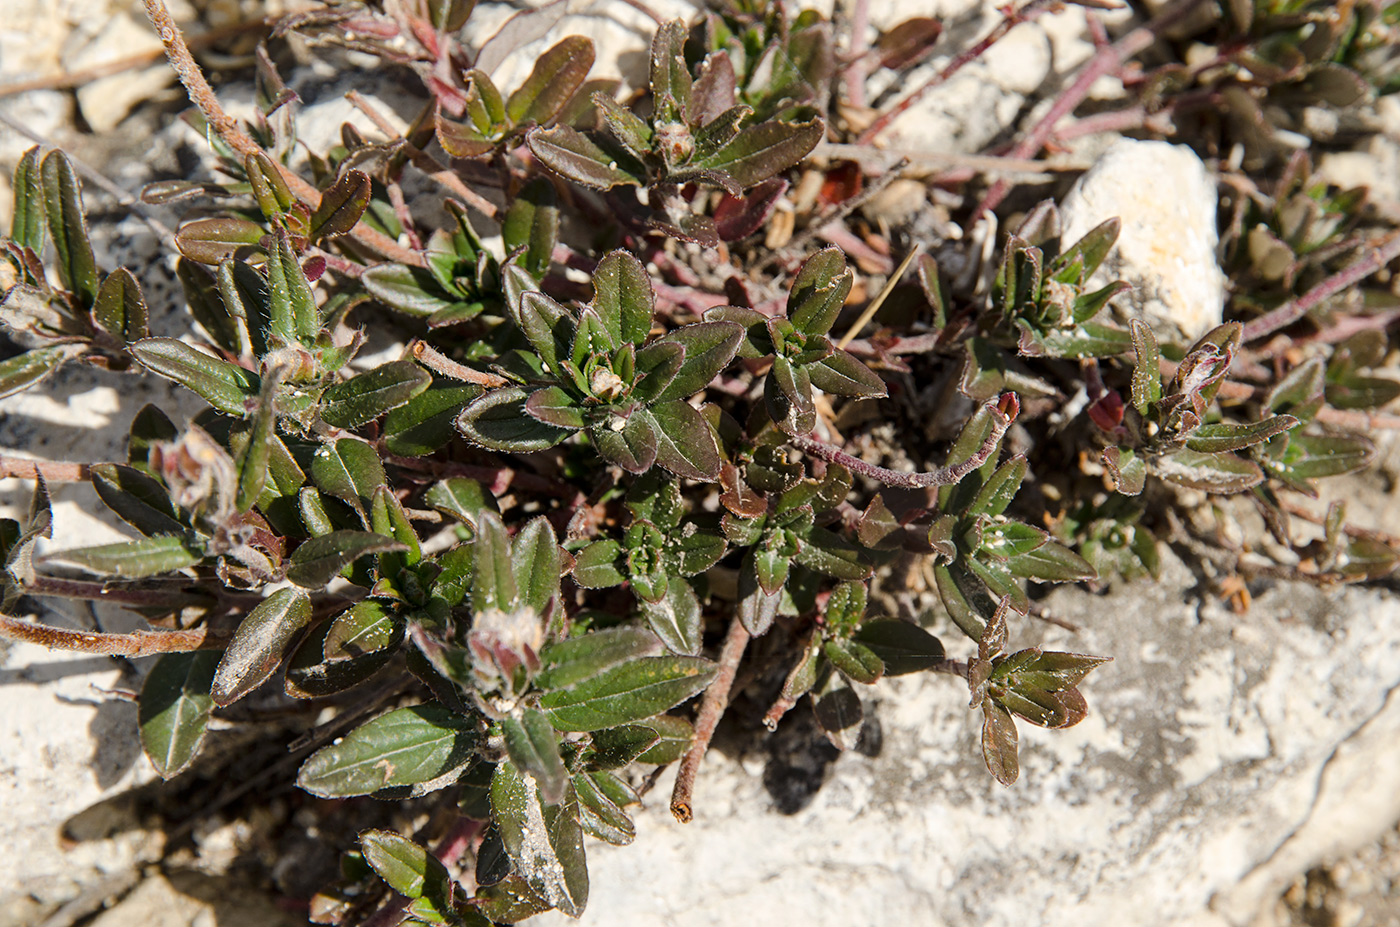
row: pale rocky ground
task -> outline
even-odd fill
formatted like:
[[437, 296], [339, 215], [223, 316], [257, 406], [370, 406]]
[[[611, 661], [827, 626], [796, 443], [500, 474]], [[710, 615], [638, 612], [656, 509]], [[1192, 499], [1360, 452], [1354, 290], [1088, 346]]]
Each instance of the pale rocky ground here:
[[[966, 693], [945, 676], [886, 681], [869, 692], [883, 746], [839, 758], [795, 724], [747, 753], [734, 735], [708, 758], [697, 791], [697, 821], [679, 826], [663, 807], [671, 780], [664, 776], [638, 818], [638, 841], [627, 849], [590, 845], [593, 895], [582, 924], [727, 925], [737, 923], [836, 925], [1186, 924], [1195, 927], [1400, 925], [1400, 603], [1391, 586], [1322, 590], [1291, 584], [1259, 585], [1252, 610], [1240, 616], [1220, 607], [1206, 576], [1170, 551], [1160, 583], [1119, 584], [1104, 595], [1060, 588], [1041, 604], [1083, 627], [1078, 634], [1036, 627], [1033, 638], [1050, 646], [1116, 656], [1085, 688], [1094, 712], [1077, 729], [1049, 734], [1022, 724], [1022, 781], [1003, 790], [982, 770]], [[0, 873], [0, 924], [219, 925], [299, 923], [247, 874], [256, 862], [285, 880], [306, 861], [301, 848], [268, 846], [273, 822], [297, 819], [279, 796], [265, 816], [215, 814], [183, 842], [143, 825], [143, 803], [126, 798], [154, 778], [135, 741], [134, 706], [111, 694], [138, 686], [143, 666], [22, 646], [0, 651], [0, 839], [8, 863]], [[1042, 84], [1086, 59], [1082, 10], [1019, 27], [995, 52], [894, 124], [893, 146], [973, 153], [1024, 116]], [[35, 93], [0, 101], [0, 111], [95, 163], [116, 183], [132, 191], [155, 169], [174, 170], [178, 145], [198, 145], [182, 127], [161, 128], [143, 113], [122, 121], [132, 104], [173, 95], [168, 74], [160, 66], [96, 91]], [[117, 458], [130, 417], [147, 401], [188, 416], [198, 405], [162, 381], [70, 368], [61, 380], [0, 405], [0, 447], [56, 460]], [[0, 0], [0, 82], [79, 67], [150, 45], [135, 4], [106, 0]], [[119, 209], [89, 188], [104, 263], [135, 262], [164, 335], [184, 331], [151, 230]], [[586, 31], [619, 55], [600, 55], [598, 71], [634, 77], [646, 31], [633, 10], [601, 17], [580, 1], [555, 31]], [[57, 546], [101, 542], [120, 530], [84, 487], [63, 486], [56, 489]], [[1369, 179], [1394, 200], [1397, 136], [1379, 131], [1354, 151], [1322, 161], [1338, 177]], [[1381, 471], [1348, 483], [1356, 522], [1393, 528], [1400, 510], [1393, 491], [1400, 461], [1388, 453]], [[1196, 271], [1165, 265], [1211, 284], [1214, 193], [1199, 182], [1196, 197], [1171, 195], [1196, 225], [1180, 230]], [[873, 5], [879, 20], [917, 13], [947, 15], [951, 35], [974, 36], [990, 22], [975, 0]], [[307, 96], [302, 130], [326, 139], [351, 115], [337, 89]], [[132, 627], [134, 618], [70, 606], [43, 617], [70, 626]], [[216, 1], [200, 5], [207, 22], [230, 22], [258, 5]], [[29, 142], [0, 127], [0, 165], [6, 173]], [[1167, 296], [1163, 310], [1191, 328], [1209, 295], [1186, 307]], [[0, 480], [0, 502], [9, 512], [26, 503], [28, 485]], [[1161, 264], [1136, 262], [1124, 248], [1125, 272], [1162, 280]], [[526, 67], [540, 48], [526, 45], [501, 64], [506, 70]], [[1111, 140], [1085, 140], [1071, 156], [1093, 159]], [[482, 3], [483, 25], [504, 19], [505, 5]], [[0, 181], [0, 214], [8, 214], [8, 187]], [[683, 13], [687, 4], [672, 0], [652, 6]], [[1106, 80], [1097, 95], [1121, 92]], [[1188, 173], [1201, 169], [1170, 153]]]

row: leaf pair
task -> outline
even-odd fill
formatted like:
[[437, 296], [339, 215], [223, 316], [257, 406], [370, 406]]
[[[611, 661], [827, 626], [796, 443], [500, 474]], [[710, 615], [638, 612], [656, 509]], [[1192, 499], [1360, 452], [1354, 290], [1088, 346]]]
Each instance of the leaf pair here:
[[691, 324], [646, 344], [655, 308], [651, 284], [640, 261], [626, 252], [614, 251], [603, 258], [594, 275], [595, 299], [580, 311], [560, 304], [537, 290], [524, 290], [513, 313], [514, 321], [534, 351], [534, 371], [526, 385], [490, 391], [469, 405], [458, 420], [458, 427], [471, 442], [499, 451], [528, 452], [552, 447], [578, 431], [584, 431], [605, 459], [637, 474], [659, 464], [679, 476], [712, 481], [719, 473], [720, 453], [712, 428], [684, 398], [705, 388], [734, 355], [743, 334], [736, 324], [721, 322]]

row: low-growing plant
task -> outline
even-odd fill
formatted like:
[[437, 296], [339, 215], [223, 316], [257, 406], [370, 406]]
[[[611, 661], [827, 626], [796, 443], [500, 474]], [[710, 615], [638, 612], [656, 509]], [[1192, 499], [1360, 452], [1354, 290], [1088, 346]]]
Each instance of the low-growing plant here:
[[[1105, 319], [1122, 282], [1092, 283], [1120, 232], [1115, 219], [1065, 246], [1054, 203], [1036, 205], [1004, 243], [987, 287], [943, 279], [934, 258], [919, 261], [916, 286], [859, 277], [841, 248], [804, 245], [850, 215], [840, 206], [782, 251], [766, 251], [757, 234], [786, 197], [819, 141], [839, 135], [839, 83], [875, 61], [896, 69], [920, 60], [941, 31], [931, 19], [900, 24], [875, 51], [838, 56], [834, 24], [777, 3], [729, 2], [696, 20], [657, 26], [645, 93], [619, 103], [615, 84], [589, 80], [593, 43], [573, 35], [553, 44], [508, 95], [493, 76], [511, 43], [542, 35], [525, 13], [474, 46], [470, 0], [351, 5], [290, 17], [278, 29], [369, 53], [422, 79], [422, 107], [403, 134], [374, 142], [347, 126], [338, 147], [311, 153], [311, 181], [293, 169], [295, 106], [266, 53], [258, 56], [259, 109], [246, 127], [223, 112], [159, 0], [146, 3], [208, 132], [223, 181], [174, 179], [147, 188], [147, 202], [206, 201], [173, 235], [184, 302], [198, 325], [158, 336], [136, 272], [98, 270], [75, 168], [62, 151], [31, 149], [16, 166], [1, 321], [25, 350], [0, 362], [0, 397], [33, 387], [67, 362], [159, 375], [196, 393], [209, 407], [186, 423], [148, 405], [133, 418], [124, 462], [4, 464], [37, 483], [27, 515], [0, 521], [4, 635], [101, 653], [155, 657], [138, 697], [141, 742], [157, 773], [171, 779], [196, 764], [218, 713], [247, 697], [329, 708], [296, 782], [318, 798], [432, 799], [452, 807], [451, 853], [386, 829], [366, 829], [345, 857], [344, 879], [312, 900], [314, 922], [511, 923], [552, 908], [577, 917], [589, 898], [585, 835], [622, 846], [636, 836], [629, 809], [655, 778], [635, 770], [680, 763], [670, 808], [688, 821], [695, 777], [745, 659], [771, 729], [807, 697], [823, 735], [842, 750], [856, 745], [865, 711], [861, 694], [884, 677], [924, 672], [960, 677], [982, 715], [981, 758], [1002, 785], [1020, 776], [1016, 717], [1048, 729], [1072, 726], [1089, 711], [1079, 686], [1107, 657], [1007, 645], [1029, 631], [1041, 585], [1118, 582], [1159, 571], [1159, 512], [1175, 503], [1163, 481], [1215, 494], [1251, 492], [1280, 542], [1308, 555], [1296, 574], [1326, 582], [1381, 577], [1397, 565], [1388, 543], [1349, 531], [1336, 508], [1311, 542], [1289, 532], [1290, 496], [1370, 463], [1375, 448], [1350, 418], [1394, 399], [1400, 387], [1374, 372], [1388, 342], [1358, 314], [1350, 337], [1317, 339], [1309, 354], [1265, 354], [1252, 341], [1292, 324], [1329, 325], [1329, 317], [1286, 303], [1180, 346], [1135, 318], [1126, 328]], [[1249, 241], [1287, 250], [1286, 283], [1334, 272], [1320, 256], [1359, 221], [1354, 198], [1288, 185]], [[137, 536], [117, 543], [35, 553], [53, 529], [47, 482], [81, 478]], [[136, 610], [152, 628], [126, 635], [68, 632], [26, 619], [46, 596], [108, 602]], [[870, 585], [903, 562], [925, 566], [932, 586], [923, 606], [890, 616], [872, 605]], [[362, 364], [363, 322], [377, 309], [402, 338], [399, 358]], [[915, 393], [923, 376], [955, 382], [936, 416]], [[1258, 3], [1240, 25], [1273, 36], [1285, 11]], [[854, 441], [850, 432], [883, 415], [903, 434]], [[1299, 79], [1372, 60], [1354, 38], [1340, 64], [1314, 67]], [[857, 338], [892, 293], [903, 314]], [[441, 193], [408, 201], [406, 180]], [[962, 661], [939, 637], [966, 636]], [[749, 649], [763, 635], [792, 645]]]

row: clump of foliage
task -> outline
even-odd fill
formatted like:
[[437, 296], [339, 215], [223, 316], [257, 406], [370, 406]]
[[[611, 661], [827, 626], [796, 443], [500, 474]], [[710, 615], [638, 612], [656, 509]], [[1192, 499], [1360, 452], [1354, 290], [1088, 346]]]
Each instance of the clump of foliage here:
[[[696, 20], [657, 26], [645, 90], [619, 101], [616, 82], [590, 80], [592, 42], [565, 36], [506, 94], [495, 71], [513, 44], [545, 33], [524, 13], [473, 48], [470, 0], [421, 0], [302, 13], [279, 28], [374, 55], [421, 78], [424, 104], [401, 136], [374, 142], [347, 126], [337, 147], [310, 155], [311, 181], [291, 169], [296, 127], [270, 57], [259, 57], [260, 112], [246, 128], [225, 116], [206, 86], [188, 82], [225, 180], [153, 184], [147, 202], [204, 201], [175, 234], [178, 278], [195, 328], [155, 337], [136, 273], [97, 268], [76, 173], [63, 152], [31, 150], [16, 167], [1, 321], [26, 350], [0, 362], [0, 396], [33, 387], [66, 362], [156, 374], [193, 391], [209, 408], [184, 423], [149, 405], [131, 423], [127, 457], [79, 473], [137, 536], [123, 542], [34, 555], [52, 529], [46, 482], [69, 472], [40, 465], [28, 516], [0, 521], [5, 634], [128, 656], [158, 654], [139, 696], [142, 743], [157, 772], [171, 779], [195, 764], [215, 713], [270, 686], [332, 716], [296, 783], [319, 798], [433, 798], [456, 805], [448, 847], [474, 846], [476, 871], [460, 882], [440, 853], [391, 830], [367, 830], [346, 858], [344, 881], [313, 900], [316, 923], [360, 923], [385, 904], [385, 884], [406, 900], [405, 924], [507, 924], [553, 908], [578, 916], [588, 900], [585, 836], [627, 845], [643, 769], [681, 762], [672, 810], [689, 818], [689, 789], [752, 638], [786, 639], [754, 668], [773, 728], [806, 697], [831, 743], [853, 747], [863, 718], [862, 690], [889, 676], [932, 671], [964, 679], [982, 716], [981, 757], [1003, 785], [1019, 778], [1017, 718], [1049, 729], [1072, 726], [1089, 711], [1079, 686], [1107, 657], [1006, 646], [1028, 628], [1040, 584], [1112, 582], [1157, 572], [1166, 484], [1253, 496], [1281, 543], [1306, 551], [1319, 582], [1378, 577], [1396, 566], [1395, 552], [1329, 513], [1315, 550], [1293, 538], [1288, 498], [1371, 461], [1372, 443], [1342, 426], [1400, 393], [1375, 373], [1386, 339], [1363, 319], [1349, 338], [1319, 339], [1311, 355], [1263, 354], [1248, 335], [1303, 284], [1325, 283], [1360, 221], [1361, 197], [1317, 184], [1298, 160], [1274, 197], [1239, 210], [1232, 256], [1276, 292], [1191, 344], [1166, 343], [1141, 320], [1119, 326], [1106, 310], [1125, 285], [1095, 277], [1120, 232], [1114, 220], [1067, 244], [1053, 202], [1031, 207], [1003, 243], [985, 289], [944, 279], [933, 257], [919, 261], [916, 287], [860, 288], [842, 247], [806, 247], [821, 229], [849, 217], [851, 165], [809, 158], [825, 138], [840, 139], [841, 60], [832, 23], [776, 2], [731, 0]], [[1307, 4], [1232, 4], [1237, 26], [1259, 41], [1192, 79], [1235, 86], [1247, 65], [1260, 97], [1318, 84], [1390, 88], [1373, 16], [1294, 53], [1281, 40], [1322, 15]], [[909, 435], [876, 450], [943, 467], [889, 470], [843, 448], [843, 413], [947, 373], [957, 384], [958, 426], [945, 434], [887, 413]], [[153, 628], [133, 635], [73, 635], [17, 618], [45, 596], [100, 600], [136, 609]], [[803, 170], [831, 189], [832, 209], [785, 249], [765, 250], [759, 234]], [[925, 57], [939, 24], [917, 19], [845, 63], [905, 70]], [[925, 564], [932, 586], [924, 608], [890, 616], [872, 606], [871, 584], [907, 562]], [[363, 322], [377, 311], [407, 344], [397, 359], [362, 365]], [[892, 293], [903, 308], [866, 340], [852, 318]], [[408, 180], [440, 192], [426, 207], [404, 196]], [[937, 635], [966, 637], [963, 661]], [[176, 31], [170, 55], [189, 72]]]

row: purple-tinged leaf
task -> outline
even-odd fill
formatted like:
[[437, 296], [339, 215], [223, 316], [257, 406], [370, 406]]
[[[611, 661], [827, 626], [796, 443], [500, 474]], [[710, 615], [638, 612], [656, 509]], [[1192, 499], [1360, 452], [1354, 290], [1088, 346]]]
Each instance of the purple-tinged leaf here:
[[248, 220], [236, 218], [212, 217], [185, 222], [176, 232], [175, 243], [180, 253], [191, 260], [204, 264], [217, 265], [225, 259], [248, 253], [257, 248], [265, 233], [261, 226]]
[[604, 190], [621, 185], [640, 185], [643, 181], [640, 177], [619, 166], [617, 160], [584, 135], [571, 127], [561, 125], [548, 129], [533, 129], [526, 136], [527, 145], [536, 158], [549, 169], [567, 180], [596, 189]]
[[58, 272], [64, 287], [74, 294], [83, 308], [91, 307], [96, 299], [98, 287], [98, 274], [86, 224], [80, 187], [75, 173], [65, 154], [56, 148], [43, 157], [40, 170], [43, 199], [49, 233], [58, 253]]
[[716, 208], [714, 217], [716, 232], [721, 239], [727, 242], [738, 241], [760, 230], [767, 222], [788, 190], [789, 184], [785, 178], [775, 177], [764, 181], [740, 198], [726, 194]]
[[747, 128], [722, 149], [706, 159], [694, 163], [695, 167], [722, 171], [730, 175], [740, 187], [751, 187], [797, 164], [804, 159], [821, 140], [825, 132], [825, 125], [819, 118], [805, 123], [768, 122]]
[[721, 459], [714, 432], [699, 412], [681, 399], [652, 405], [647, 411], [654, 424], [657, 435], [656, 461], [668, 470], [684, 478], [713, 482], [719, 478]]
[[526, 412], [527, 393], [523, 388], [505, 388], [489, 391], [468, 405], [457, 419], [457, 428], [468, 441], [492, 450], [520, 453], [528, 453], [554, 447], [574, 432], [540, 422]]
[[983, 703], [984, 720], [981, 739], [984, 761], [990, 773], [1004, 786], [1012, 786], [1019, 776], [1018, 749], [1018, 735], [1014, 721], [1007, 710], [990, 699]]
[[505, 107], [506, 115], [511, 124], [518, 126], [530, 123], [545, 124], [554, 118], [568, 103], [583, 83], [596, 57], [593, 42], [585, 36], [573, 35], [565, 38], [544, 52], [537, 60], [529, 78], [509, 97]]
[[231, 704], [255, 689], [272, 675], [298, 633], [311, 621], [311, 605], [309, 597], [302, 590], [284, 588], [267, 597], [242, 620], [226, 650], [215, 673], [211, 693], [214, 704], [221, 707]]
[[328, 189], [323, 193], [318, 207], [310, 221], [310, 239], [316, 240], [333, 238], [350, 232], [359, 221], [369, 203], [372, 191], [370, 180], [366, 173], [352, 169], [347, 171]]
[[744, 329], [736, 323], [721, 321], [707, 321], [684, 326], [666, 335], [661, 343], [678, 343], [684, 348], [683, 362], [676, 374], [653, 401], [660, 402], [685, 398], [706, 388], [734, 357], [744, 336]]
[[369, 532], [349, 530], [339, 530], [304, 541], [291, 556], [286, 577], [298, 586], [309, 589], [319, 589], [329, 583], [343, 568], [362, 556], [395, 551], [405, 551], [408, 547], [389, 537]]

